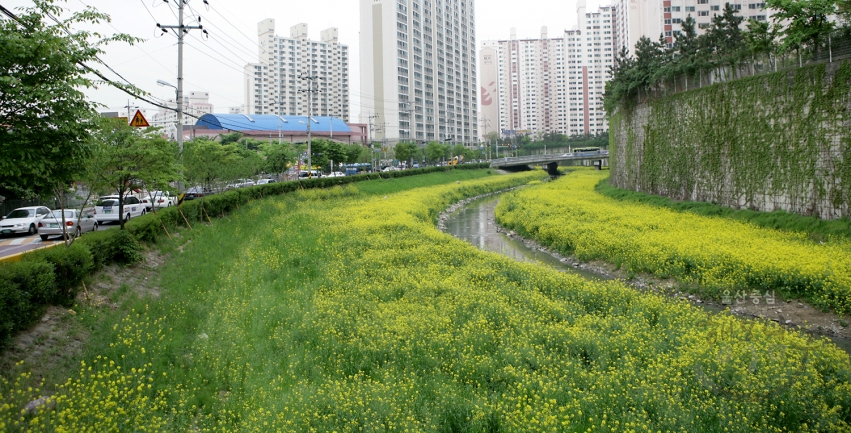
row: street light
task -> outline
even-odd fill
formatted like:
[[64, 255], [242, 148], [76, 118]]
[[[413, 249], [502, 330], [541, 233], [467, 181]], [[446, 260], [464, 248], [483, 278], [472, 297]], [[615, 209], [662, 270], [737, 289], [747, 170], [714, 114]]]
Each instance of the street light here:
[[[176, 135], [179, 151], [179, 157], [181, 164], [183, 159], [183, 136], [182, 113], [182, 105], [179, 99], [180, 95], [180, 89], [177, 87], [163, 80], [158, 79], [156, 82], [158, 86], [166, 86], [174, 88], [176, 93], [177, 114]], [[182, 181], [178, 181], [178, 192], [182, 192], [183, 186]]]
[[[307, 127], [308, 149], [307, 148], [308, 154], [308, 172], [310, 177], [312, 167], [311, 143], [311, 130], [310, 121], [318, 124], [318, 121], [312, 117], [308, 117], [309, 121], [306, 123]], [[305, 124], [305, 121], [297, 121], [300, 123]]]
[[[180, 112], [178, 112], [178, 123], [176, 129], [177, 131], [176, 136], [179, 147], [181, 154], [183, 150], [182, 129], [182, 125], [179, 124], [181, 119]], [[175, 103], [177, 103], [177, 87], [163, 80], [158, 79], [156, 82], [158, 86], [164, 86], [171, 87], [175, 89], [175, 94], [176, 96]]]

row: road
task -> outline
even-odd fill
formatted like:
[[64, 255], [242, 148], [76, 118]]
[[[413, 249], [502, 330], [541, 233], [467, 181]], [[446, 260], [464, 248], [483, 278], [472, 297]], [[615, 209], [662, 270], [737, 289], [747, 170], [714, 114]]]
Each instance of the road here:
[[[38, 235], [30, 235], [19, 234], [15, 235], [3, 235], [0, 239], [0, 260], [4, 257], [63, 242], [60, 236], [50, 237], [47, 241], [42, 241]], [[117, 223], [103, 223], [98, 225], [98, 230], [113, 229], [121, 226]]]

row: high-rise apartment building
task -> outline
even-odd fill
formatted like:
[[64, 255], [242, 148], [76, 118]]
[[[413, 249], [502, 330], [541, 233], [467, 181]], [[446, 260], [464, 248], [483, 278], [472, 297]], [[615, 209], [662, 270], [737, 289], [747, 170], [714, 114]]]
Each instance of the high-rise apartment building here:
[[[245, 65], [245, 102], [244, 109], [246, 114], [308, 115], [309, 108], [312, 115], [337, 117], [349, 121], [349, 106], [348, 47], [339, 43], [337, 28], [332, 28], [322, 31], [320, 41], [309, 40], [307, 36], [307, 24], [302, 23], [291, 27], [290, 38], [276, 36], [275, 31], [275, 19], [266, 19], [258, 23], [259, 63]], [[314, 88], [319, 92], [298, 92], [310, 89], [308, 81], [301, 76], [317, 77]]]
[[437, 141], [469, 145], [478, 144], [476, 69], [475, 21], [473, 0], [360, 0], [360, 30], [361, 113], [364, 122], [369, 121], [374, 131], [373, 138], [392, 145], [400, 141], [422, 142]]
[[[213, 106], [209, 101], [209, 92], [197, 91], [184, 92], [183, 101], [183, 125], [195, 125], [198, 118], [202, 116], [213, 112]], [[163, 133], [167, 135], [170, 139], [176, 139], [177, 135], [177, 114], [176, 110], [177, 106], [175, 99], [171, 98], [164, 104], [172, 109], [161, 109], [150, 116], [149, 121], [152, 127], [163, 127]]]
[[504, 137], [522, 134], [560, 133], [570, 135], [593, 135], [606, 131], [608, 126], [602, 104], [605, 82], [611, 78], [610, 69], [614, 60], [616, 10], [612, 6], [601, 7], [595, 12], [586, 12], [584, 0], [580, 0], [577, 6], [578, 24], [574, 30], [565, 30], [562, 38], [548, 38], [546, 28], [542, 28], [541, 37], [534, 39], [517, 39], [513, 28], [510, 39], [484, 43], [480, 55], [481, 64], [483, 125], [496, 126]]
[[726, 0], [615, 0], [618, 16], [617, 28], [618, 52], [624, 45], [633, 55], [635, 45], [641, 37], [645, 36], [656, 42], [662, 34], [669, 45], [674, 42], [674, 36], [682, 30], [681, 23], [690, 15], [696, 22], [696, 30], [698, 35], [703, 34], [711, 25], [712, 16], [721, 13], [728, 2], [745, 20], [742, 24], [743, 29], [748, 19], [763, 21], [769, 20], [771, 16], [770, 10], [766, 8], [765, 3], [761, 1], [749, 2], [745, 0], [732, 1]]

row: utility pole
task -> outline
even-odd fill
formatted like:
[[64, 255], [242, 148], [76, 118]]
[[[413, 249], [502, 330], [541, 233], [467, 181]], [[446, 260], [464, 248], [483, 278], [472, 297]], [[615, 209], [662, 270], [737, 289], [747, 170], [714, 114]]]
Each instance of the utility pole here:
[[307, 131], [308, 145], [308, 177], [312, 177], [312, 163], [311, 140], [311, 122], [313, 122], [312, 115], [312, 97], [313, 93], [319, 92], [315, 85], [320, 78], [315, 75], [300, 75], [299, 79], [308, 80], [308, 89], [299, 89], [299, 93], [307, 93], [308, 101]]
[[178, 41], [178, 62], [177, 93], [177, 140], [180, 153], [182, 156], [183, 150], [183, 57], [184, 34], [193, 29], [202, 30], [205, 35], [207, 33], [201, 25], [195, 26], [186, 26], [183, 24], [184, 12], [184, 4], [189, 0], [177, 0], [178, 4], [178, 25], [157, 25], [165, 33], [170, 29], [176, 30]]
[[368, 118], [369, 127], [370, 135], [370, 144], [372, 160], [373, 165], [372, 169], [374, 170], [376, 165], [375, 162], [374, 151], [375, 153], [374, 144], [374, 131], [375, 129], [373, 125], [373, 120], [379, 117], [377, 114], [375, 115], [370, 115]]
[[130, 110], [134, 108], [140, 108], [137, 106], [131, 106], [130, 103], [129, 98], [127, 104], [125, 107], [121, 107], [123, 108], [127, 108], [128, 116], [127, 115], [128, 123], [132, 120], [132, 119]]
[[488, 149], [488, 159], [490, 159], [490, 146], [489, 139], [487, 133], [487, 128], [489, 124], [489, 119], [483, 117], [479, 119], [482, 122], [485, 134], [484, 135], [486, 143], [487, 141]]

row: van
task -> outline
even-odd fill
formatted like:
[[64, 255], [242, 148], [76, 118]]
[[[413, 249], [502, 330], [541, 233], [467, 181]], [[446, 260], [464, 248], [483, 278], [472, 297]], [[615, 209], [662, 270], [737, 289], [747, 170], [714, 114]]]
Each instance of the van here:
[[306, 171], [300, 171], [299, 174], [299, 179], [317, 178], [321, 177], [321, 173], [317, 170], [310, 170], [309, 172], [305, 170]]

